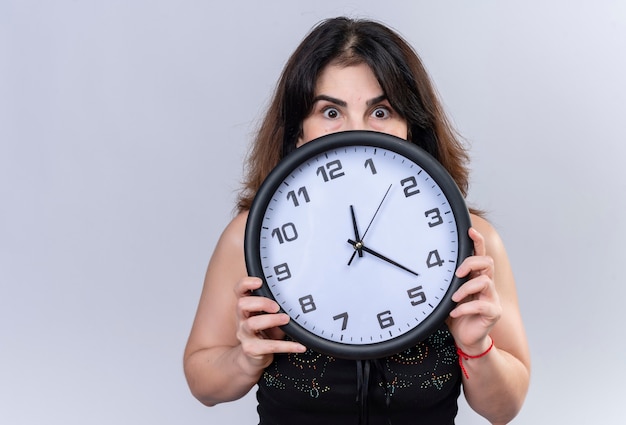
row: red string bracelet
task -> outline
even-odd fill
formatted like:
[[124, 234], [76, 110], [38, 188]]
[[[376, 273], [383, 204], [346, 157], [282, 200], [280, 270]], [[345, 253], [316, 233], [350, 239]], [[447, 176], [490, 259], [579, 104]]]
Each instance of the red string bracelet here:
[[456, 349], [458, 356], [459, 360], [459, 364], [461, 368], [466, 379], [469, 379], [469, 376], [465, 367], [464, 368], [463, 360], [477, 359], [482, 357], [488, 354], [492, 349], [494, 345], [494, 340], [490, 336], [491, 342], [489, 347], [482, 353], [478, 355], [470, 355], [464, 352], [456, 344]]

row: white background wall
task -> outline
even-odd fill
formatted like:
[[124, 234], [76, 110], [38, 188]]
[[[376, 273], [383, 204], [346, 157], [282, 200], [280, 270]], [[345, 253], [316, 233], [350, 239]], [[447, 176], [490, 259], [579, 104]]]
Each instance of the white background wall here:
[[[211, 251], [224, 225], [229, 221], [248, 142], [287, 56], [319, 19], [343, 14], [380, 19], [400, 31], [420, 52], [456, 125], [472, 146], [473, 170], [472, 203], [485, 209], [505, 240], [515, 270], [534, 363], [532, 383], [526, 405], [514, 424], [580, 424], [625, 422], [626, 339], [621, 321], [625, 296], [626, 178], [623, 161], [626, 150], [626, 3], [620, 0], [404, 1], [247, 1], [157, 0], [57, 1], [0, 0], [0, 424], [159, 424], [256, 423], [254, 397], [208, 409], [190, 396], [182, 373], [181, 358]], [[458, 424], [486, 423], [463, 406]]]

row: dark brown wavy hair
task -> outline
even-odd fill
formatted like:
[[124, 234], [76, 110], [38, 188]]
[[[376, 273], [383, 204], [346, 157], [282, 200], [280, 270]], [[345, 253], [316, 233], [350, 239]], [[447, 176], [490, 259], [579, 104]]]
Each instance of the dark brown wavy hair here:
[[428, 75], [416, 52], [400, 35], [386, 26], [374, 21], [339, 17], [323, 21], [313, 28], [290, 57], [277, 84], [273, 97], [248, 155], [246, 173], [243, 188], [239, 195], [237, 207], [240, 212], [250, 209], [254, 197], [264, 179], [283, 157], [294, 150], [302, 129], [302, 122], [310, 113], [313, 107], [317, 79], [322, 70], [331, 63], [347, 66], [365, 63], [371, 68], [392, 107], [408, 123], [408, 141], [416, 144], [430, 153], [447, 169], [465, 197], [468, 189], [468, 155], [445, 114]]

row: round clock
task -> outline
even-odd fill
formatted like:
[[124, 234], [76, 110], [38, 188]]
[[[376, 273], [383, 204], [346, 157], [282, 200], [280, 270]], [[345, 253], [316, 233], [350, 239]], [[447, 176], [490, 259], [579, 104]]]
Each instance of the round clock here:
[[464, 281], [455, 277], [455, 270], [472, 251], [473, 246], [468, 234], [471, 219], [463, 197], [454, 181], [440, 163], [416, 145], [387, 134], [367, 131], [349, 131], [327, 135], [303, 145], [287, 156], [272, 170], [259, 189], [249, 212], [244, 241], [245, 260], [249, 275], [262, 278], [263, 284], [256, 294], [274, 299], [291, 319], [283, 328], [287, 335], [314, 350], [341, 358], [366, 360], [398, 353], [420, 342], [444, 322], [454, 305], [451, 296]]

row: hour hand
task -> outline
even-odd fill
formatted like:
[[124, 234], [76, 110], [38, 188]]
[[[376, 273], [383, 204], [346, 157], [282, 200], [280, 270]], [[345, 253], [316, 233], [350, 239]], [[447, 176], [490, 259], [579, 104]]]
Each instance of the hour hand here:
[[[353, 205], [350, 205], [350, 209], [352, 221], [354, 229], [355, 237], [356, 241], [361, 241], [356, 220], [354, 209]], [[358, 253], [359, 257], [363, 257], [363, 252], [361, 246], [360, 248], [361, 243], [360, 242], [355, 245], [354, 244], [355, 249]]]
[[363, 245], [363, 243], [359, 241], [355, 241], [348, 238], [348, 242], [352, 245], [355, 250], [361, 250], [366, 252], [397, 267], [410, 273], [416, 276], [420, 275], [416, 272], [377, 252]]

